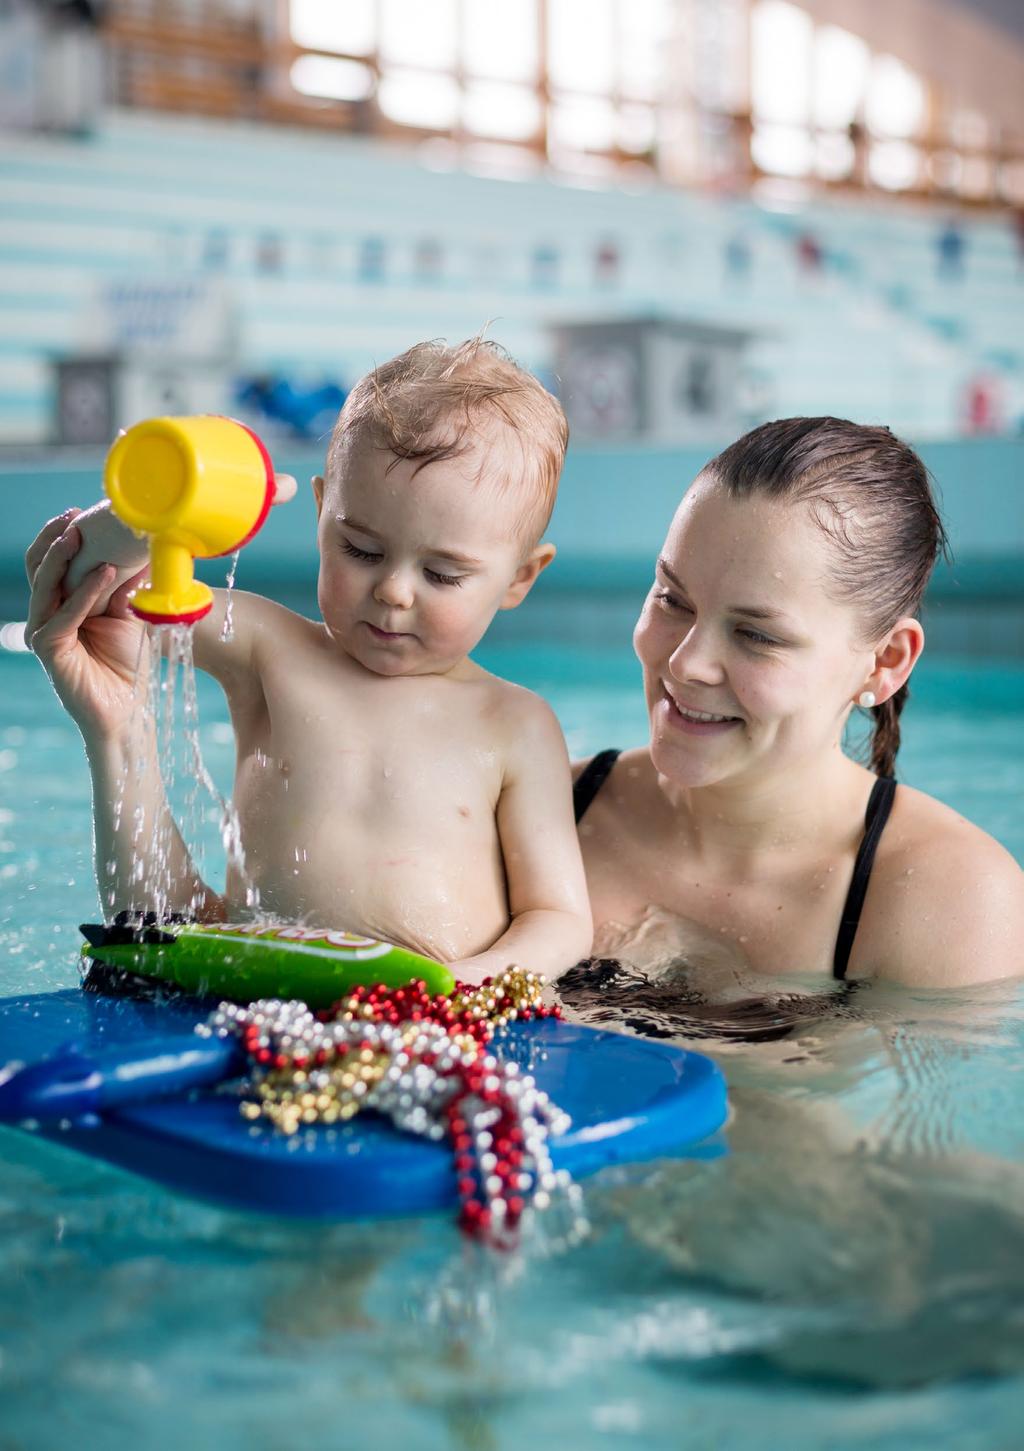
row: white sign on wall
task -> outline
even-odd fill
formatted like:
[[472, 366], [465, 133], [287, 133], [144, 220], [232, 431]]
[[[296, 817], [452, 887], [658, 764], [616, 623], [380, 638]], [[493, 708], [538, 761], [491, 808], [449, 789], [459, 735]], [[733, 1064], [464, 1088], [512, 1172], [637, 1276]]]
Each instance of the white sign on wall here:
[[164, 278], [149, 276], [108, 280], [100, 283], [81, 320], [80, 346], [92, 354], [104, 353], [135, 358], [157, 355], [168, 358], [229, 362], [235, 356], [237, 331], [234, 311], [226, 288], [220, 280], [201, 277]]

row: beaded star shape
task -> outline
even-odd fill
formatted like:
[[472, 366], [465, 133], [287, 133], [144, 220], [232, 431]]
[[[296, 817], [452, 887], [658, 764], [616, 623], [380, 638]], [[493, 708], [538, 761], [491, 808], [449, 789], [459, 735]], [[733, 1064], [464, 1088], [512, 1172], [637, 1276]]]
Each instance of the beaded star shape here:
[[553, 1169], [548, 1139], [566, 1133], [570, 1120], [517, 1064], [497, 1059], [487, 1048], [498, 1028], [515, 1019], [559, 1015], [542, 1004], [543, 979], [512, 967], [476, 989], [461, 987], [452, 995], [431, 997], [421, 980], [398, 989], [360, 987], [326, 1011], [315, 1015], [304, 1002], [263, 999], [244, 1007], [224, 1001], [204, 1027], [205, 1033], [238, 1038], [252, 1065], [250, 1094], [240, 1110], [250, 1120], [266, 1119], [285, 1135], [318, 1125], [337, 1125], [368, 1109], [385, 1115], [396, 1127], [437, 1141], [450, 1140], [461, 1207], [458, 1223], [467, 1234], [502, 1249], [516, 1244], [525, 1214], [562, 1199], [570, 1212], [569, 1240], [585, 1233], [580, 1191], [566, 1171]]

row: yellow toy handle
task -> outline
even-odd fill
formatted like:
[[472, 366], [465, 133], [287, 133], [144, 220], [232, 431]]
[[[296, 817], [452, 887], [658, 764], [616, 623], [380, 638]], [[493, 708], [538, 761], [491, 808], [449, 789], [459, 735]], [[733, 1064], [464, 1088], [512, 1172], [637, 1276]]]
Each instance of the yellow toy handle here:
[[116, 515], [133, 530], [150, 536], [150, 584], [136, 592], [131, 607], [140, 618], [156, 624], [195, 623], [212, 607], [212, 591], [193, 576], [193, 559], [230, 554], [245, 545], [264, 524], [274, 496], [274, 468], [263, 442], [242, 423], [224, 416], [161, 417], [136, 424], [117, 439], [107, 458], [103, 485]]

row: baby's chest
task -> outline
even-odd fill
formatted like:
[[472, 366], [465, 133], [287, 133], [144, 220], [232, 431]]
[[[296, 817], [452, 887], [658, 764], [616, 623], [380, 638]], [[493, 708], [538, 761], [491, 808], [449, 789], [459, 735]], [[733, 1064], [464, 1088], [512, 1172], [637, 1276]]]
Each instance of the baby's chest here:
[[329, 699], [307, 699], [300, 707], [288, 700], [269, 715], [265, 737], [250, 750], [250, 790], [266, 799], [275, 798], [281, 807], [315, 820], [341, 808], [351, 818], [384, 826], [394, 823], [442, 832], [487, 822], [491, 830], [503, 781], [500, 753], [471, 720], [458, 720], [453, 714], [420, 708], [398, 699], [390, 710], [370, 710]]

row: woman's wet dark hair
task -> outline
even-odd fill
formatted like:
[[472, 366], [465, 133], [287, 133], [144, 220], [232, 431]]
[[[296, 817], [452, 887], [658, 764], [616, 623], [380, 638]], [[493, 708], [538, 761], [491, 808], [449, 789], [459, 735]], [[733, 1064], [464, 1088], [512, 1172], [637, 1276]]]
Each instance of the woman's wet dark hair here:
[[[832, 579], [835, 597], [859, 609], [865, 640], [877, 640], [903, 616], [916, 616], [937, 557], [948, 554], [948, 542], [924, 465], [915, 452], [884, 427], [867, 426], [831, 417], [797, 417], [763, 424], [738, 440], [704, 467], [700, 480], [717, 482], [737, 498], [757, 496], [810, 503], [818, 522], [835, 547], [838, 563]], [[909, 693], [905, 683], [891, 699], [871, 708], [874, 719], [870, 763], [877, 775], [891, 775], [900, 742], [899, 719]]]

